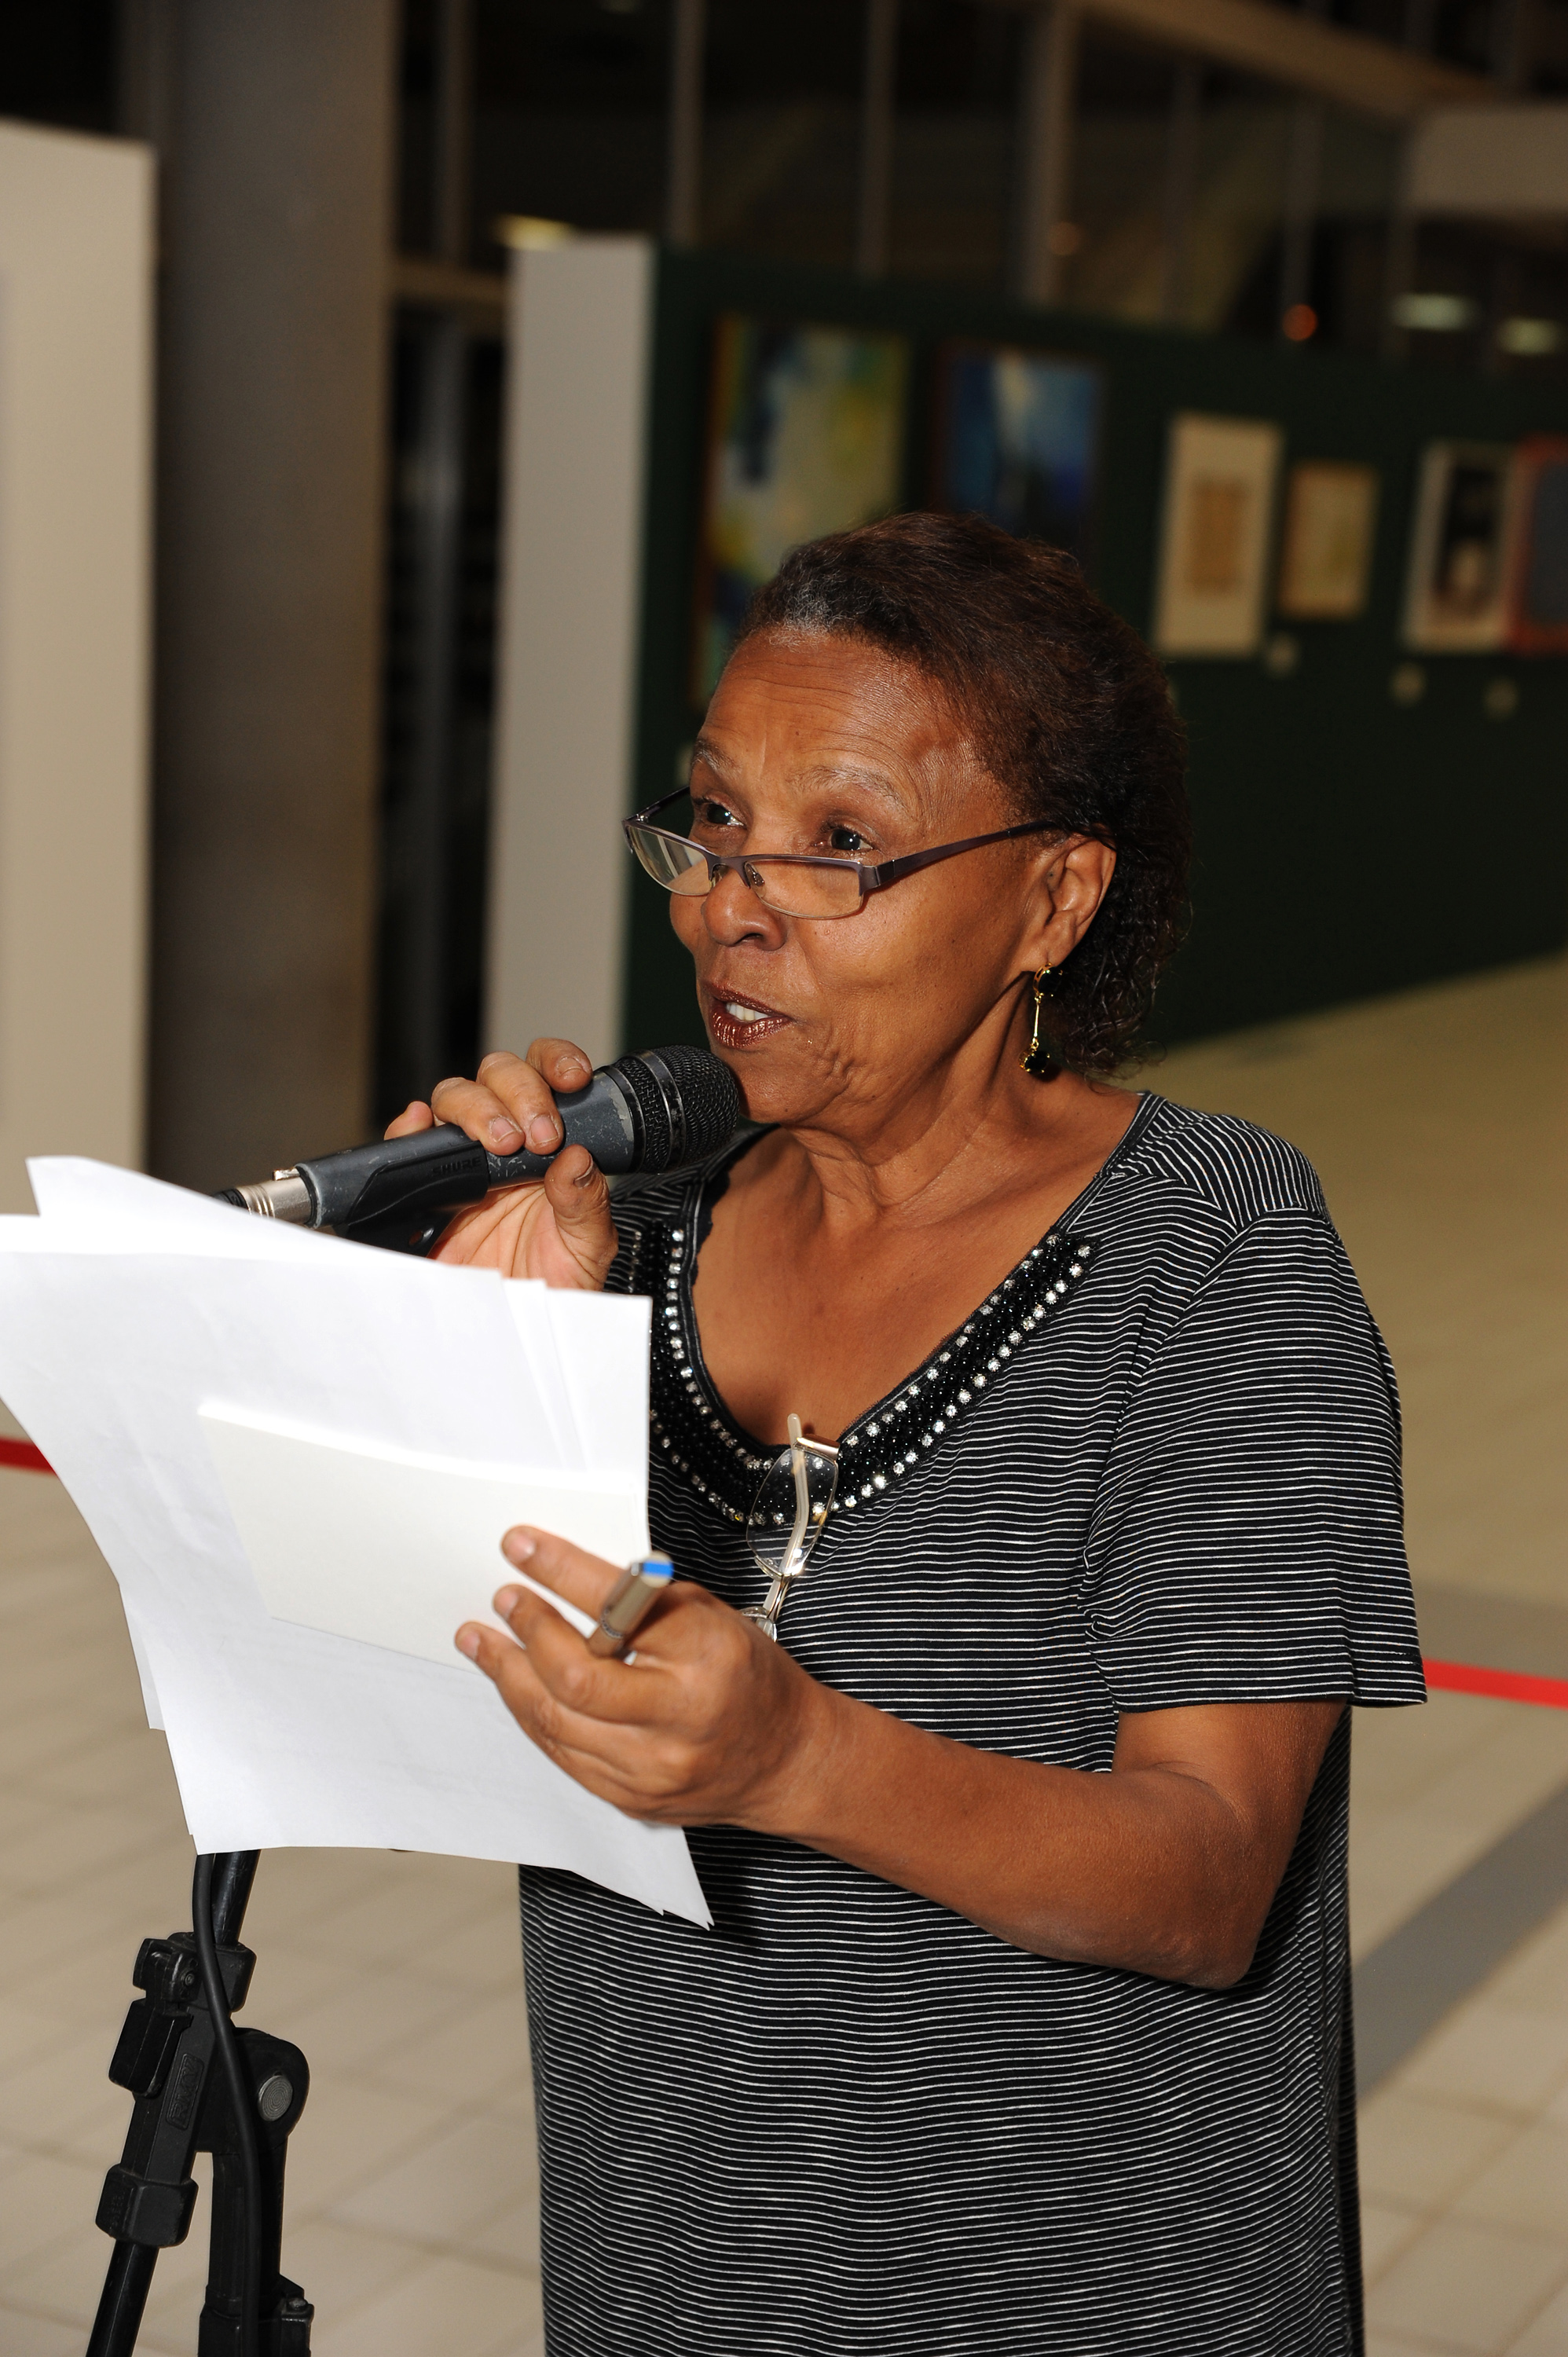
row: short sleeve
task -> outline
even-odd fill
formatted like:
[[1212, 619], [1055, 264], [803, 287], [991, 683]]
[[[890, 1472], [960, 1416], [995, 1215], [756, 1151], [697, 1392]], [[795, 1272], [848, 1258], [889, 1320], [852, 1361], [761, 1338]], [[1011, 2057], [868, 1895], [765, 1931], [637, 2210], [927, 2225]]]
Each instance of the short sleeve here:
[[1423, 1701], [1424, 1687], [1403, 1541], [1399, 1410], [1392, 1369], [1336, 1232], [1319, 1213], [1293, 1210], [1266, 1212], [1248, 1225], [1207, 1276], [1131, 1391], [1104, 1469], [1086, 1544], [1082, 1600], [1095, 1655], [1117, 1706], [1133, 1711], [1216, 1702], [1327, 1698], [1386, 1705]]

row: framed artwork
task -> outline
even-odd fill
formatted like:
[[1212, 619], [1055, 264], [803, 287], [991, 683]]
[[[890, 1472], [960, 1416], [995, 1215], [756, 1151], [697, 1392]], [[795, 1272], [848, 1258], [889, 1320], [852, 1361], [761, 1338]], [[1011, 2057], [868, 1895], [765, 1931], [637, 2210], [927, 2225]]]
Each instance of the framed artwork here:
[[1067, 549], [1088, 568], [1101, 428], [1102, 379], [1099, 367], [1079, 359], [1009, 348], [953, 345], [944, 349], [939, 360], [937, 467], [933, 505], [951, 512], [981, 514], [1010, 533]]
[[1173, 656], [1248, 656], [1258, 651], [1263, 633], [1273, 510], [1283, 438], [1282, 427], [1268, 422], [1182, 413], [1171, 420], [1155, 606], [1154, 644], [1157, 651]]
[[1287, 482], [1276, 603], [1281, 617], [1300, 620], [1356, 619], [1366, 608], [1373, 554], [1380, 477], [1370, 466], [1326, 461], [1301, 461], [1291, 468]]
[[1508, 643], [1516, 651], [1528, 654], [1568, 653], [1568, 437], [1551, 436], [1527, 437], [1517, 451], [1519, 520]]
[[704, 704], [717, 681], [750, 599], [794, 545], [886, 515], [900, 504], [909, 373], [909, 345], [902, 336], [778, 322], [730, 313], [716, 323], [713, 399], [699, 557], [693, 694]]
[[1443, 441], [1428, 444], [1421, 460], [1409, 560], [1403, 624], [1403, 642], [1415, 652], [1496, 651], [1508, 639], [1509, 597], [1514, 577], [1519, 516], [1519, 474], [1512, 448], [1498, 446]]

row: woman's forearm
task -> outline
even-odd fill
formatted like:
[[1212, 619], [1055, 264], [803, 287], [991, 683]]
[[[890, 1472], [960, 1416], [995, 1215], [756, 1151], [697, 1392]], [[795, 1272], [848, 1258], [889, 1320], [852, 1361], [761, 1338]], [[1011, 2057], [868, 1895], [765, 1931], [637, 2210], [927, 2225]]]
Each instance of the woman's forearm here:
[[1290, 1850], [1315, 1770], [1340, 1706], [1330, 1703], [1146, 1714], [1109, 1774], [1032, 1763], [961, 1746], [818, 1685], [807, 1708], [804, 1738], [758, 1829], [780, 1833], [940, 1902], [1027, 1951], [1214, 1987], [1229, 1986], [1244, 1973]]

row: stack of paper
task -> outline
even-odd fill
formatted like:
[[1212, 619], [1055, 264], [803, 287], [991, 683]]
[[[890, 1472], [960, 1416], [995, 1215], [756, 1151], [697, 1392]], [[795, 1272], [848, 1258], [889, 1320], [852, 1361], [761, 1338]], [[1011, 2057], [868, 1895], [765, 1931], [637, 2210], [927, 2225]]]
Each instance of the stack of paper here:
[[615, 1563], [646, 1550], [648, 1301], [564, 1291], [388, 1254], [258, 1219], [155, 1181], [78, 1159], [30, 1165], [38, 1218], [0, 1218], [0, 1394], [61, 1477], [119, 1580], [152, 1724], [166, 1727], [191, 1835], [201, 1851], [314, 1846], [401, 1846], [573, 1869], [615, 1890], [701, 1922], [710, 1920], [682, 1834], [642, 1825], [583, 1791], [524, 1738], [489, 1682], [451, 1647], [460, 1620], [490, 1618], [489, 1598], [508, 1571], [498, 1542], [520, 1520], [560, 1532]]

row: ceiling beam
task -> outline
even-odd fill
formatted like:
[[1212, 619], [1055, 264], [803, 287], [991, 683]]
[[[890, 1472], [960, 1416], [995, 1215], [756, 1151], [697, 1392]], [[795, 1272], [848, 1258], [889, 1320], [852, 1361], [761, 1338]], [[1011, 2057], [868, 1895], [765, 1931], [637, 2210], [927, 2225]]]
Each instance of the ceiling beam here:
[[[1265, 0], [1056, 0], [1056, 5], [1078, 5], [1085, 16], [1165, 48], [1278, 82], [1355, 112], [1397, 122], [1412, 121], [1433, 108], [1497, 102], [1500, 91], [1494, 80]], [[1000, 4], [1033, 13], [1041, 0], [1000, 0]]]

